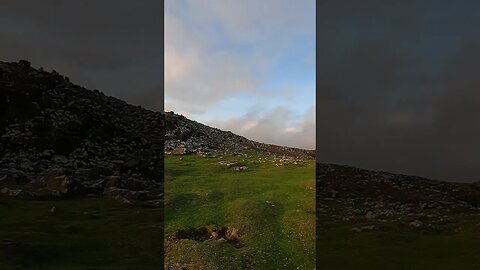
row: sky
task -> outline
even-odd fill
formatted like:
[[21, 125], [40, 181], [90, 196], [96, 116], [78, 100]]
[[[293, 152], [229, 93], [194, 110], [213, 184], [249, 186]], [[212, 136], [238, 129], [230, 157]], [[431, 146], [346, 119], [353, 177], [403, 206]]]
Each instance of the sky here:
[[315, 149], [315, 0], [165, 0], [165, 111], [174, 111], [194, 120], [253, 139], [260, 142], [311, 149]]
[[480, 126], [478, 119], [480, 112], [480, 77], [478, 73], [480, 62], [480, 26], [480, 1], [409, 0], [401, 1], [369, 0], [327, 0], [318, 2], [318, 21], [317, 32], [320, 42], [317, 54], [317, 159], [321, 162], [352, 165], [363, 168], [409, 174], [450, 181], [469, 182], [480, 180]]
[[131, 0], [84, 0], [80, 1], [54, 0], [31, 1], [23, 0], [0, 0], [0, 61], [16, 61], [23, 59], [30, 61], [33, 67], [43, 67], [47, 70], [54, 69], [60, 73], [69, 77], [72, 82], [90, 89], [98, 89], [107, 94], [124, 100], [132, 104], [139, 105], [155, 111], [163, 111], [163, 65], [164, 59], [163, 44], [163, 34], [162, 1], [154, 0], [135, 1]]

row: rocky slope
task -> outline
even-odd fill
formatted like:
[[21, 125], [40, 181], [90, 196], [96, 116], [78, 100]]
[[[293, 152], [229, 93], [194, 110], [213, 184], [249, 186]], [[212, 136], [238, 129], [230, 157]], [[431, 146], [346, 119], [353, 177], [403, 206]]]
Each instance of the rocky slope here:
[[393, 223], [420, 229], [442, 231], [454, 231], [459, 229], [455, 224], [456, 215], [480, 215], [480, 183], [453, 183], [426, 179], [419, 177], [364, 170], [352, 167], [329, 164], [317, 164], [317, 191], [318, 201], [317, 208], [320, 222], [332, 219], [342, 223], [360, 221], [370, 223], [364, 227], [353, 227], [354, 231], [381, 229], [384, 224]]
[[196, 153], [204, 155], [214, 155], [220, 153], [239, 154], [246, 153], [250, 151], [260, 152], [279, 157], [290, 158], [313, 159], [315, 155], [314, 151], [304, 150], [295, 148], [285, 147], [268, 144], [259, 143], [245, 138], [228, 131], [224, 131], [204, 125], [195, 121], [190, 120], [183, 116], [169, 112], [165, 114], [166, 133], [165, 138], [165, 150], [167, 154], [175, 154]]
[[89, 90], [70, 82], [68, 78], [61, 75], [54, 71], [49, 72], [31, 67], [27, 60], [12, 63], [0, 62], [0, 193], [14, 196], [31, 197], [46, 196], [109, 195], [127, 202], [134, 200], [145, 200], [160, 204], [163, 196], [163, 155], [196, 153], [204, 156], [222, 154], [229, 154], [246, 156], [253, 151], [262, 153], [276, 160], [278, 164], [291, 163], [314, 158], [314, 151], [305, 150], [258, 143], [237, 135], [201, 124], [174, 113], [153, 112], [106, 95], [97, 90]]
[[137, 106], [133, 106], [115, 98], [106, 96], [97, 90], [89, 90], [71, 83], [68, 78], [61, 75], [54, 71], [50, 72], [32, 68], [26, 60], [16, 63], [8, 63], [0, 62], [0, 185], [2, 193], [27, 197], [49, 195], [63, 196], [93, 194], [108, 194], [127, 201], [133, 199], [158, 200], [162, 197], [164, 118], [162, 113], [149, 111]]

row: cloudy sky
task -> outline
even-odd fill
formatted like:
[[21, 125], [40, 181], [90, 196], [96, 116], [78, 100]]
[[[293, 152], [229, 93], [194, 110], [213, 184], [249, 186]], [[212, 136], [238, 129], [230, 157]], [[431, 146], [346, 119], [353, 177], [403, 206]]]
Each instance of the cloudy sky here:
[[165, 0], [165, 110], [180, 113], [192, 119], [263, 142], [311, 149], [315, 148], [315, 0]]
[[319, 2], [317, 34], [321, 41], [318, 52], [317, 125], [318, 161], [353, 165], [365, 168], [383, 170], [454, 181], [480, 181], [480, 174], [480, 77], [478, 73], [480, 62], [480, 26], [480, 1], [407, 0], [402, 1], [368, 0], [363, 1], [349, 0], [328, 0]]
[[47, 70], [54, 69], [67, 76], [75, 83], [91, 89], [97, 88], [107, 94], [120, 98], [136, 105], [141, 105], [150, 109], [159, 111], [163, 110], [163, 50], [162, 19], [163, 2], [156, 0], [144, 0], [140, 1], [128, 0], [84, 0], [80, 1], [56, 0], [31, 1], [25, 0], [0, 0], [0, 61], [16, 61], [23, 59], [31, 61], [34, 67], [43, 67]]
[[[51, 0], [38, 1], [16, 0], [0, 0], [0, 61], [30, 60], [34, 67], [43, 67], [49, 70], [54, 69], [67, 76], [74, 82], [91, 89], [96, 88], [108, 94], [150, 109], [160, 111], [164, 109], [163, 86], [166, 94], [165, 109], [181, 113], [198, 121], [235, 132], [250, 138], [264, 142], [308, 148], [314, 148], [315, 142], [314, 118], [315, 76], [315, 0], [191, 0], [165, 0], [165, 44], [162, 33], [162, 1], [154, 0], [87, 0], [83, 1]], [[164, 61], [167, 69], [162, 70]]]

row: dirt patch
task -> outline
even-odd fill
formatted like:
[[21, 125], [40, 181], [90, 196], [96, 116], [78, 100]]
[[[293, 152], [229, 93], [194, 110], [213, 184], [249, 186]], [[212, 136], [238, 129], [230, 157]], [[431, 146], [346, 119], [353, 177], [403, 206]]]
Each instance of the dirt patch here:
[[209, 240], [221, 242], [226, 242], [237, 248], [239, 248], [243, 246], [238, 229], [231, 227], [203, 226], [196, 229], [192, 228], [185, 230], [180, 230], [176, 232], [173, 236], [169, 237], [169, 241], [174, 242], [182, 239], [186, 239], [193, 240], [199, 242], [203, 242]]

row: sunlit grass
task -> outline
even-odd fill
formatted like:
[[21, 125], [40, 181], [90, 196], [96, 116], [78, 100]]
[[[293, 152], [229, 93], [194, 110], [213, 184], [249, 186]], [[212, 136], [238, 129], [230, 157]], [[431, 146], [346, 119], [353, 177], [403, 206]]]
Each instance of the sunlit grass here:
[[[182, 229], [195, 228], [212, 224], [222, 226], [238, 228], [243, 244], [242, 248], [234, 248], [228, 243], [209, 240], [202, 242], [185, 239], [173, 244], [167, 243], [166, 264], [183, 263], [191, 264], [199, 269], [293, 269], [313, 269], [315, 262], [315, 164], [314, 159], [302, 165], [293, 165], [275, 166], [270, 160], [264, 163], [258, 162], [259, 155], [247, 158], [232, 156], [220, 158], [205, 158], [195, 155], [167, 156], [165, 160], [166, 175], [165, 182], [165, 232], [167, 237]], [[245, 172], [236, 172], [218, 164], [220, 160], [235, 160], [250, 168]]]

